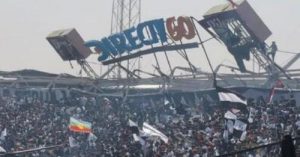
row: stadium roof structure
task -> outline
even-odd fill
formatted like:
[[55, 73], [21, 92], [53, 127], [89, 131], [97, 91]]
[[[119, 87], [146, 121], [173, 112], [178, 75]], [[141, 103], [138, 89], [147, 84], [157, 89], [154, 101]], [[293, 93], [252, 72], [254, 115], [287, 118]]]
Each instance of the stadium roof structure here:
[[[158, 69], [155, 70], [160, 74], [144, 73], [151, 76], [147, 78], [128, 77], [130, 78], [106, 78], [101, 76], [93, 78], [89, 77], [78, 77], [67, 74], [55, 74], [36, 70], [28, 69], [10, 72], [0, 71], [0, 86], [23, 87], [43, 87], [41, 88], [49, 87], [77, 87], [96, 88], [102, 90], [114, 90], [116, 93], [125, 88], [137, 90], [156, 90], [195, 91], [202, 89], [208, 89], [213, 87], [214, 74], [202, 71], [202, 70], [195, 67], [193, 68], [181, 67], [179, 65], [169, 69], [171, 69], [170, 75], [166, 75]], [[254, 87], [263, 87], [270, 88], [270, 86], [275, 80], [268, 81], [275, 75], [270, 75], [266, 70], [263, 72], [259, 70], [258, 72], [253, 72], [248, 69], [244, 73], [240, 74], [238, 68], [226, 65], [220, 64], [212, 71], [217, 74], [216, 77], [218, 84], [225, 87], [231, 86]], [[282, 79], [285, 83], [289, 84], [290, 88], [299, 88], [300, 69], [290, 69], [291, 65], [300, 58], [300, 54], [295, 53], [295, 57], [284, 65], [281, 71], [286, 71], [291, 78], [294, 78], [290, 80], [283, 74], [285, 73], [275, 72], [276, 78]], [[232, 12], [236, 10], [238, 11], [242, 4], [248, 6], [245, 0], [235, 2], [238, 8], [236, 8], [229, 3], [215, 6], [208, 10], [203, 16], [208, 18], [226, 12]], [[78, 42], [73, 42], [74, 46], [71, 50], [82, 48], [83, 45], [79, 34], [76, 33], [74, 29], [67, 29], [63, 31], [61, 30], [49, 35], [49, 37], [56, 37], [59, 39], [63, 38], [67, 41], [73, 41], [71, 39], [80, 39], [81, 42], [78, 47]], [[219, 70], [222, 68], [226, 68], [232, 71], [232, 73], [223, 73]], [[135, 74], [135, 72], [144, 72], [137, 68], [138, 71], [132, 71], [131, 73]], [[83, 71], [86, 63], [81, 61]], [[179, 70], [179, 72], [183, 72], [187, 75], [177, 75]], [[229, 22], [225, 18], [224, 22]], [[265, 67], [272, 70], [269, 66]], [[81, 53], [85, 51], [77, 51]]]
[[28, 69], [23, 69], [25, 70], [12, 71], [6, 72], [8, 71], [0, 71], [0, 75], [5, 76], [34, 76], [49, 77], [54, 77], [59, 75], [51, 73], [36, 70]]
[[[139, 79], [137, 78], [125, 79], [93, 79], [86, 77], [78, 77], [67, 74], [55, 74], [34, 70], [20, 70], [22, 71], [4, 72], [0, 72], [0, 87], [9, 87], [24, 88], [28, 87], [33, 88], [48, 88], [52, 87], [59, 88], [75, 88], [96, 89], [99, 91], [107, 91], [119, 93], [123, 89], [127, 89], [137, 91], [151, 91], [162, 92], [163, 90], [174, 91], [195, 91], [213, 88], [213, 75], [208, 73], [198, 74], [196, 78], [184, 77], [173, 78], [155, 77]], [[266, 75], [246, 75], [234, 76], [230, 74], [225, 74], [219, 73], [217, 76], [218, 84], [225, 87], [264, 87], [266, 80]], [[289, 84], [289, 88], [299, 88], [297, 83], [298, 79], [292, 80], [283, 80], [283, 82]], [[300, 74], [294, 74], [300, 76], [300, 75]]]

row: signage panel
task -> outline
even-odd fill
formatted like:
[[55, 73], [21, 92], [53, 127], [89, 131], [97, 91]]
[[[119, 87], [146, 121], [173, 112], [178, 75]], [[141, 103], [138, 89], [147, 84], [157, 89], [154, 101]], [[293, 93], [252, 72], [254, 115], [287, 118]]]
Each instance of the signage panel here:
[[[100, 62], [104, 62], [110, 59], [112, 60], [129, 55], [136, 56], [140, 56], [131, 54], [134, 53], [138, 53], [132, 51], [140, 49], [146, 46], [152, 46], [156, 44], [162, 44], [167, 43], [169, 38], [174, 41], [180, 41], [183, 39], [189, 40], [195, 38], [196, 32], [194, 26], [190, 17], [181, 16], [176, 19], [175, 17], [171, 17], [165, 20], [161, 18], [144, 22], [139, 24], [135, 27], [132, 27], [123, 31], [119, 33], [113, 34], [111, 36], [102, 38], [101, 40], [91, 40], [85, 43], [86, 46], [90, 48], [94, 48], [100, 55], [98, 59]], [[160, 49], [152, 49], [155, 51], [152, 53], [159, 51], [164, 51], [163, 47], [167, 49], [168, 46], [160, 46]], [[196, 46], [183, 46], [189, 48], [192, 48]], [[179, 50], [180, 46], [176, 46]], [[133, 58], [131, 57], [124, 57], [127, 58]], [[152, 52], [151, 50], [147, 52]], [[176, 47], [173, 47], [172, 50]]]

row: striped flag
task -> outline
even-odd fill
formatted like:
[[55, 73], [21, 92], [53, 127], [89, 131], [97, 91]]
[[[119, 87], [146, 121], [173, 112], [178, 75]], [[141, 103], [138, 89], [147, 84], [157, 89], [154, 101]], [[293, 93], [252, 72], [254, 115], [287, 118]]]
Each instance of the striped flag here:
[[69, 129], [74, 132], [85, 133], [91, 133], [91, 125], [92, 125], [91, 123], [76, 119], [72, 117], [70, 119]]
[[247, 105], [247, 101], [245, 97], [240, 94], [230, 90], [224, 88], [218, 87], [216, 87], [217, 92], [218, 94], [219, 100], [220, 102], [224, 102], [237, 103]]
[[228, 89], [222, 88], [217, 86], [216, 89], [219, 101], [223, 106], [229, 109], [236, 108], [234, 109], [239, 109], [240, 111], [244, 113], [248, 113], [247, 104], [247, 98], [240, 94], [235, 92]]

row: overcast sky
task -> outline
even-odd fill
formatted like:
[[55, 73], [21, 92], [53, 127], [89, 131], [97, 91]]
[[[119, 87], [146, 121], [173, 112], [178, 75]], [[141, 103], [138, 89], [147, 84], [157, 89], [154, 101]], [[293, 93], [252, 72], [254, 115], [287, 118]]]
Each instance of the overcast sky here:
[[[56, 73], [63, 73], [78, 74], [78, 68], [72, 69], [68, 62], [63, 62], [44, 38], [52, 31], [58, 29], [71, 28], [75, 27], [85, 40], [96, 39], [100, 39], [110, 34], [110, 22], [111, 16], [112, 0], [0, 0], [0, 51], [1, 55], [0, 60], [0, 70], [7, 71], [25, 69], [34, 69]], [[267, 42], [277, 41], [278, 49], [295, 52], [300, 52], [300, 8], [300, 0], [247, 0], [256, 11], [273, 33]], [[195, 17], [201, 19], [203, 14], [211, 7], [218, 4], [227, 2], [224, 0], [142, 0], [142, 21], [159, 18], [166, 18], [172, 16], [186, 15]], [[213, 41], [207, 44], [208, 51], [213, 63], [214, 67], [223, 62], [229, 64], [235, 62], [227, 52], [225, 47], [217, 42]], [[207, 64], [200, 49], [189, 52], [192, 62], [203, 69], [207, 69]], [[280, 54], [276, 60], [281, 65], [293, 55]], [[155, 63], [153, 59], [146, 59], [142, 61], [144, 69], [150, 68]], [[182, 60], [176, 58], [176, 56], [172, 55], [172, 65], [182, 64]], [[89, 61], [97, 63], [97, 56], [88, 58]], [[300, 61], [293, 67], [295, 68], [300, 66]], [[202, 29], [201, 33], [207, 35]], [[99, 70], [99, 66], [97, 66], [97, 73]], [[164, 67], [167, 64], [162, 63]]]

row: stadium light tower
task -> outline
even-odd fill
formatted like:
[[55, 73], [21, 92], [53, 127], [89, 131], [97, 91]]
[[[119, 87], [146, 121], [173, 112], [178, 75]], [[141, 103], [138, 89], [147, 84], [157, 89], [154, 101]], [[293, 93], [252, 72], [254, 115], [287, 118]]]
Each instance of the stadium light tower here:
[[[111, 34], [117, 33], [120, 32], [137, 24], [141, 21], [141, 0], [113, 0], [112, 8], [111, 23]], [[113, 73], [115, 78], [121, 78], [121, 68], [119, 67], [112, 71], [114, 72]], [[127, 69], [129, 69], [136, 66], [134, 62], [131, 64], [128, 60], [127, 63]], [[140, 59], [138, 59], [138, 69], [140, 69]]]

